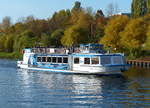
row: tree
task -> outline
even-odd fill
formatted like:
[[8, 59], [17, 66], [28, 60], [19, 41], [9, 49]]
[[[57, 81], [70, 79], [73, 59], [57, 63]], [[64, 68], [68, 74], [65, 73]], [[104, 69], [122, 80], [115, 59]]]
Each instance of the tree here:
[[51, 42], [50, 41], [50, 36], [48, 34], [44, 33], [41, 35], [40, 44], [40, 46], [46, 47], [50, 46]]
[[146, 50], [150, 50], [150, 24], [148, 27], [147, 33], [146, 36], [147, 34], [146, 40], [144, 46], [144, 47]]
[[115, 16], [113, 17], [109, 20], [107, 25], [105, 29], [105, 33], [104, 37], [100, 40], [100, 43], [104, 44], [105, 46], [114, 48], [115, 49], [120, 50], [122, 49], [120, 41], [121, 38], [120, 33], [125, 30], [123, 29], [125, 28], [127, 23], [128, 23], [129, 19], [127, 16]]
[[96, 20], [97, 19], [101, 17], [104, 17], [103, 11], [101, 10], [97, 10], [97, 12], [95, 16]]
[[85, 29], [78, 26], [78, 25], [74, 25], [76, 26], [73, 26], [67, 29], [64, 33], [64, 35], [61, 40], [61, 43], [65, 46], [69, 47], [83, 43], [85, 43], [87, 40], [88, 39], [84, 37], [87, 36], [85, 34], [87, 33]]
[[6, 38], [6, 36], [4, 34], [0, 34], [0, 51], [3, 52], [5, 51], [5, 46], [4, 46]]
[[2, 29], [6, 29], [10, 27], [11, 25], [11, 18], [8, 16], [7, 16], [3, 18], [2, 25], [1, 24]]
[[[28, 28], [28, 30], [35, 34], [35, 35], [40, 37], [42, 33], [44, 33], [48, 32], [49, 28], [48, 23], [46, 20], [34, 20], [32, 21], [31, 21], [27, 23], [26, 24]], [[37, 27], [37, 25], [38, 25], [38, 26]]]
[[130, 54], [132, 54], [132, 56], [137, 56], [137, 54], [140, 50], [145, 41], [146, 37], [146, 26], [145, 22], [143, 18], [138, 18], [136, 19], [132, 19], [128, 24], [125, 29], [121, 34], [122, 38], [121, 37], [121, 42], [124, 47], [128, 49]]
[[31, 22], [35, 20], [34, 16], [30, 15], [32, 16], [28, 16], [25, 20], [26, 24], [27, 23]]
[[56, 46], [61, 46], [61, 39], [64, 34], [64, 30], [62, 29], [58, 29], [52, 33], [51, 36], [51, 43]]
[[79, 17], [75, 24], [69, 27], [65, 30], [64, 35], [61, 40], [62, 44], [66, 46], [79, 45], [77, 44], [84, 43], [89, 43], [87, 42], [91, 41], [92, 36], [91, 35], [91, 25], [93, 18], [87, 13], [83, 11], [79, 13], [78, 17]]
[[81, 3], [78, 1], [76, 1], [74, 6], [71, 11], [71, 16], [70, 21], [69, 21], [71, 25], [76, 24], [79, 18], [79, 14], [83, 12], [84, 11], [82, 7], [81, 8]]
[[150, 13], [150, 0], [147, 0], [147, 13]]
[[95, 16], [94, 27], [95, 27], [93, 33], [93, 35], [94, 37], [92, 41], [95, 43], [97, 43], [104, 35], [104, 33], [105, 27], [107, 23], [107, 18], [105, 18], [103, 13], [102, 10], [98, 10]]
[[30, 48], [35, 47], [38, 40], [37, 39], [31, 31], [26, 31], [22, 32], [22, 33], [17, 35], [14, 40], [14, 44], [13, 47], [15, 52], [21, 52], [23, 48]]
[[20, 22], [18, 24], [17, 22], [14, 26], [16, 35], [17, 34], [21, 34], [20, 33], [25, 31], [29, 28], [26, 27], [28, 26]]
[[93, 41], [91, 42], [98, 43], [100, 39], [104, 36], [105, 25], [102, 20], [106, 20], [104, 19], [100, 20], [98, 20], [95, 26], [94, 32], [93, 36], [95, 37], [91, 40]]
[[132, 17], [136, 18], [137, 17], [144, 16], [147, 12], [147, 0], [133, 0], [132, 3], [131, 11]]
[[58, 29], [65, 29], [66, 27], [67, 25], [68, 27], [68, 21], [70, 20], [71, 14], [69, 10], [62, 10], [58, 12], [55, 12], [52, 17], [48, 22], [49, 22], [49, 29], [51, 30], [49, 30], [51, 33]]
[[92, 7], [87, 7], [84, 11], [91, 16], [94, 16], [95, 12], [94, 14], [93, 9]]
[[75, 11], [80, 12], [82, 8], [81, 5], [82, 4], [78, 1], [76, 1], [74, 7], [73, 6], [72, 11]]
[[4, 45], [6, 53], [7, 52], [13, 52], [13, 49], [14, 37], [12, 34], [10, 34], [6, 36], [6, 39]]

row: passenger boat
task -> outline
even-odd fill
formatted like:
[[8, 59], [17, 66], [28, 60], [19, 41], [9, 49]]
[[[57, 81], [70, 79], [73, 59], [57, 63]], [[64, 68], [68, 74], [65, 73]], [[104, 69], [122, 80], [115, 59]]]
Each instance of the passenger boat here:
[[33, 70], [45, 71], [56, 72], [79, 74], [120, 74], [124, 71], [128, 70], [129, 66], [126, 63], [124, 54], [120, 53], [107, 53], [107, 52], [103, 50], [103, 45], [101, 44], [81, 44], [79, 48], [72, 48], [68, 50], [69, 49], [63, 48], [28, 48], [24, 49], [23, 60], [17, 62], [17, 66], [20, 68], [26, 69]]

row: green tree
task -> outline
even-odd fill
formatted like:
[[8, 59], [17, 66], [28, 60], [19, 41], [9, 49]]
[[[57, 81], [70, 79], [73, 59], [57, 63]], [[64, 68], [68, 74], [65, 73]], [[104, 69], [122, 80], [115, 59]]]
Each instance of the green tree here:
[[4, 45], [6, 53], [7, 52], [13, 52], [13, 49], [14, 37], [12, 34], [10, 34], [6, 36], [6, 39]]
[[68, 27], [68, 20], [70, 20], [71, 14], [69, 10], [60, 10], [59, 12], [55, 12], [52, 17], [53, 18], [49, 19], [48, 23], [49, 21], [49, 30], [51, 33], [58, 29], [65, 29], [66, 27], [67, 25]]
[[91, 38], [91, 33], [90, 29], [91, 31], [91, 26], [92, 20], [93, 18], [88, 14], [83, 11], [84, 12], [80, 12], [79, 16], [78, 14], [79, 18], [76, 23], [76, 24], [73, 25], [67, 28], [64, 33], [64, 36], [63, 36], [61, 41], [63, 45], [68, 46], [77, 45], [81, 43], [86, 43], [90, 42], [92, 37]]
[[150, 13], [150, 0], [147, 0], [147, 13]]
[[47, 34], [43, 33], [41, 36], [40, 42], [40, 46], [46, 47], [50, 46], [51, 42], [50, 41], [50, 36]]
[[86, 32], [86, 30], [85, 29], [78, 26], [79, 25], [74, 25], [76, 26], [73, 26], [68, 29], [64, 32], [64, 36], [62, 37], [61, 42], [64, 46], [70, 47], [74, 45], [77, 45], [81, 43], [86, 43], [87, 39], [86, 37], [85, 39], [86, 34], [85, 36]]
[[98, 43], [98, 42], [104, 35], [105, 25], [106, 27], [107, 22], [107, 18], [105, 18], [103, 13], [102, 10], [98, 10], [95, 16], [94, 24], [93, 27], [94, 27], [92, 36], [93, 36], [92, 42], [93, 40], [94, 43]]
[[36, 46], [37, 40], [37, 39], [31, 31], [26, 31], [22, 32], [22, 33], [17, 35], [15, 38], [14, 44], [13, 47], [15, 52], [21, 52], [23, 48], [31, 48]]
[[5, 45], [6, 36], [3, 34], [1, 34], [0, 37], [0, 51], [3, 52], [5, 51], [5, 46], [4, 43]]
[[133, 0], [132, 3], [131, 11], [132, 15], [132, 17], [136, 18], [137, 17], [144, 16], [147, 12], [147, 0]]
[[1, 27], [2, 29], [6, 29], [10, 27], [11, 25], [11, 18], [8, 16], [7, 16], [3, 18]]
[[26, 24], [24, 24], [20, 22], [18, 24], [17, 22], [14, 26], [16, 35], [17, 34], [19, 34], [27, 30], [28, 29]]
[[74, 7], [73, 6], [72, 11], [75, 11], [80, 12], [82, 8], [81, 5], [82, 4], [78, 1], [76, 1]]
[[146, 36], [147, 34], [146, 40], [144, 46], [144, 47], [146, 50], [150, 50], [150, 24], [148, 27], [147, 33]]
[[58, 29], [52, 33], [51, 36], [51, 41], [52, 45], [59, 46], [61, 46], [61, 39], [64, 34], [64, 30], [62, 29]]

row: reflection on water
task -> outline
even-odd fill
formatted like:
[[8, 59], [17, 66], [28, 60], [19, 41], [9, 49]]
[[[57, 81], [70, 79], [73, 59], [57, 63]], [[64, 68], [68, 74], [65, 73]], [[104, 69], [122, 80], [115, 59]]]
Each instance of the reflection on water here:
[[122, 108], [135, 107], [150, 107], [150, 69], [146, 69], [134, 68], [130, 69], [127, 73], [126, 71], [123, 76], [107, 76], [85, 75], [78, 75], [56, 74], [47, 72], [37, 71], [33, 71], [18, 69], [17, 70], [14, 64], [14, 61], [4, 60], [0, 60], [0, 106], [5, 106], [5, 108], [50, 108], [48, 107], [55, 108], [91, 108], [95, 107], [100, 108], [116, 108], [124, 107]]

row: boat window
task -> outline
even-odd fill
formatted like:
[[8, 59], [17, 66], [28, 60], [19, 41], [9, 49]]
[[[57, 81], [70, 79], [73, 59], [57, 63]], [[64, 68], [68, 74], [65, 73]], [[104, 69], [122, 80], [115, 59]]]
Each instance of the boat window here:
[[101, 56], [101, 64], [103, 65], [107, 64], [111, 64], [111, 56]]
[[66, 57], [63, 58], [63, 63], [68, 63], [68, 58]]
[[42, 57], [42, 62], [46, 62], [46, 57]]
[[90, 64], [90, 58], [84, 58], [84, 64]]
[[62, 58], [60, 57], [58, 57], [58, 63], [62, 63]]
[[51, 62], [51, 57], [47, 57], [47, 62]]
[[37, 62], [41, 62], [41, 57], [37, 57]]
[[55, 63], [56, 63], [56, 57], [52, 57], [52, 62]]
[[92, 65], [93, 64], [99, 64], [99, 58], [98, 57], [95, 57], [91, 58]]
[[114, 56], [113, 59], [113, 63], [116, 64], [122, 64], [122, 60], [121, 62], [122, 57], [120, 56]]
[[77, 57], [75, 58], [74, 59], [74, 64], [79, 64], [79, 58]]

